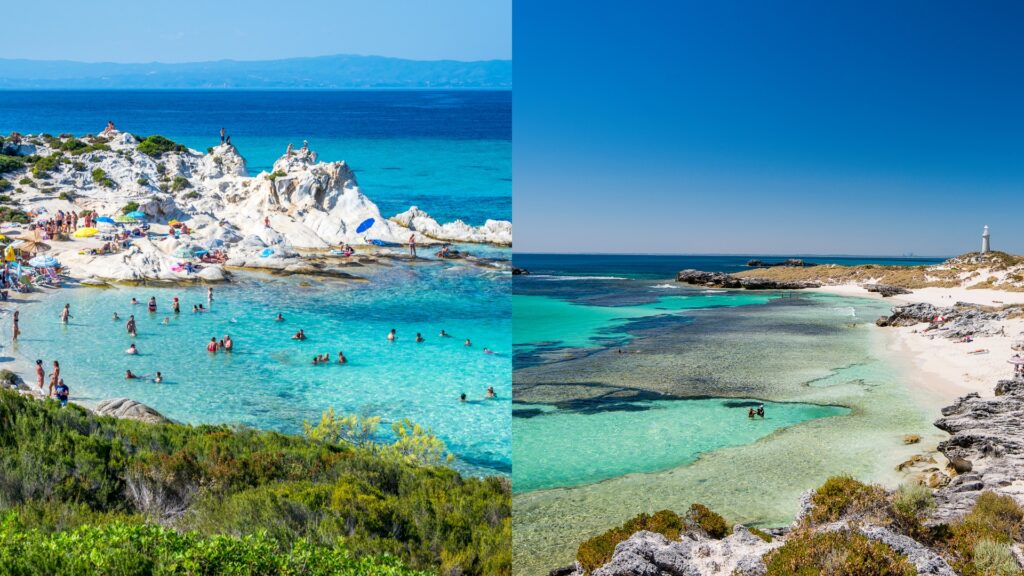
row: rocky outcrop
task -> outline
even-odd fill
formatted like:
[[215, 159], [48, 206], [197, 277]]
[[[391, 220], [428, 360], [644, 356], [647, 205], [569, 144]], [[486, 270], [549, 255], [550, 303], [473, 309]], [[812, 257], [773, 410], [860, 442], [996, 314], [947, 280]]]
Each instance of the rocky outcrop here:
[[708, 576], [721, 574], [743, 576], [759, 576], [764, 574], [766, 569], [762, 557], [771, 550], [782, 545], [780, 541], [767, 542], [750, 533], [743, 525], [737, 525], [730, 536], [717, 540], [689, 531], [678, 540], [670, 541], [663, 535], [647, 531], [640, 531], [617, 545], [611, 562], [593, 572], [593, 576]]
[[905, 288], [897, 286], [884, 284], [865, 284], [864, 287], [868, 292], [877, 293], [883, 297], [890, 297], [900, 295], [910, 294], [912, 292]]
[[677, 282], [695, 285], [719, 288], [739, 288], [751, 290], [802, 289], [820, 287], [821, 283], [813, 282], [796, 282], [775, 280], [766, 278], [748, 277], [738, 277], [730, 274], [718, 272], [708, 272], [690, 269], [677, 272]]
[[123, 419], [131, 419], [149, 423], [166, 423], [170, 421], [154, 409], [146, 405], [128, 398], [115, 398], [101, 401], [93, 410], [98, 414]]
[[513, 275], [529, 275], [530, 273], [528, 269], [522, 268], [513, 267], [512, 272]]
[[996, 311], [988, 311], [977, 305], [958, 301], [953, 307], [939, 307], [926, 303], [917, 303], [894, 307], [890, 316], [878, 318], [875, 325], [898, 327], [927, 323], [931, 325], [923, 333], [929, 337], [960, 338], [977, 335], [994, 335], [1002, 333], [1002, 328], [994, 324], [1022, 311], [1020, 307], [1012, 307]]
[[511, 223], [506, 221], [487, 220], [483, 226], [475, 227], [469, 225], [460, 220], [445, 224], [440, 224], [426, 212], [415, 206], [389, 219], [413, 231], [421, 233], [430, 238], [446, 241], [457, 242], [487, 243], [501, 245], [512, 245], [512, 232]]
[[751, 259], [745, 264], [749, 267], [805, 267], [816, 266], [816, 264], [808, 263], [801, 259], [790, 258], [780, 262], [768, 262], [758, 259]]
[[949, 433], [950, 437], [939, 444], [939, 449], [956, 467], [954, 475], [947, 486], [936, 493], [938, 508], [935, 519], [944, 520], [954, 518], [969, 510], [980, 493], [987, 490], [1011, 496], [1024, 503], [1024, 379], [1001, 380], [996, 387], [997, 396], [993, 398], [981, 398], [976, 392], [960, 398], [954, 404], [943, 409], [941, 418], [935, 422], [935, 426]]

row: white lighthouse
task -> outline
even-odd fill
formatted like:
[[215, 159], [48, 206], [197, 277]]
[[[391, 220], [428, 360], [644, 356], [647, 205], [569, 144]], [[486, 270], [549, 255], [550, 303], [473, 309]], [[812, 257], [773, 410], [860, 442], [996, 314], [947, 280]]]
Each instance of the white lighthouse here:
[[986, 225], [984, 228], [982, 236], [982, 246], [981, 253], [988, 253], [990, 250], [990, 235], [988, 226]]

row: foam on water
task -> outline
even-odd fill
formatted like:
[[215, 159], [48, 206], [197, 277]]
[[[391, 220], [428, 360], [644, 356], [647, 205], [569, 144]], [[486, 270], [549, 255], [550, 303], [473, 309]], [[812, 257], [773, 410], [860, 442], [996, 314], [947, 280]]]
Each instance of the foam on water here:
[[[149, 405], [175, 420], [190, 423], [228, 422], [289, 432], [300, 432], [303, 419], [315, 420], [330, 406], [340, 413], [360, 412], [382, 416], [386, 423], [406, 417], [434, 429], [459, 459], [458, 468], [474, 473], [507, 473], [510, 469], [510, 416], [511, 322], [508, 277], [468, 267], [434, 264], [385, 270], [368, 283], [346, 283], [249, 275], [237, 284], [215, 287], [215, 299], [208, 313], [191, 313], [193, 303], [206, 303], [205, 288], [161, 288], [67, 289], [22, 307], [22, 337], [13, 350], [25, 360], [43, 359], [48, 368], [56, 358], [74, 399], [86, 403], [124, 395]], [[210, 338], [227, 334], [235, 341], [234, 353], [209, 354], [204, 349]], [[125, 369], [147, 376], [161, 370], [166, 382], [124, 380]], [[139, 336], [132, 340], [123, 325], [130, 313], [137, 317]], [[57, 314], [65, 302], [71, 305], [72, 320], [69, 326], [60, 325]], [[323, 352], [330, 355], [331, 365], [312, 366], [312, 357]], [[149, 315], [145, 305], [151, 295], [157, 297], [159, 312]], [[174, 316], [169, 306], [174, 295], [180, 296], [182, 313]], [[139, 356], [123, 354], [131, 341], [137, 342]], [[389, 329], [397, 328], [398, 342], [388, 343], [385, 337]], [[290, 338], [301, 327], [309, 338], [301, 342]], [[498, 399], [484, 400], [487, 386], [494, 386]], [[346, 366], [336, 364], [339, 349], [350, 359]], [[414, 343], [415, 332], [422, 332], [426, 342]], [[460, 392], [467, 393], [470, 402], [458, 402]], [[142, 303], [136, 307], [128, 304], [133, 296]], [[122, 318], [116, 322], [110, 318], [115, 310]], [[463, 346], [464, 338], [471, 338], [473, 347]], [[441, 328], [453, 337], [439, 338]], [[286, 321], [273, 321], [279, 311]]]

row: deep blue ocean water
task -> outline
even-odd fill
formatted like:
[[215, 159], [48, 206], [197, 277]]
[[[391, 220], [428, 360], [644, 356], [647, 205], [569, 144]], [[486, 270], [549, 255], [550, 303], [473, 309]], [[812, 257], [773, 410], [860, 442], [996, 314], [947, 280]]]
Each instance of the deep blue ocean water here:
[[[752, 259], [759, 259], [765, 262], [781, 262], [791, 256], [735, 255], [633, 255], [611, 254], [544, 254], [514, 253], [513, 260], [515, 266], [528, 269], [532, 274], [567, 276], [575, 275], [588, 276], [606, 275], [640, 279], [673, 278], [678, 271], [691, 268], [706, 271], [733, 273], [748, 269], [747, 262]], [[822, 264], [836, 264], [849, 266], [866, 264], [915, 266], [941, 263], [944, 258], [868, 256], [807, 256], [793, 255], [809, 263]]]
[[297, 148], [306, 139], [324, 161], [346, 160], [354, 169], [362, 189], [388, 217], [415, 204], [443, 222], [459, 218], [477, 226], [488, 218], [511, 219], [511, 91], [356, 90], [350, 91], [227, 91], [205, 90], [99, 91], [0, 91], [0, 132], [98, 134], [111, 119], [119, 129], [140, 135], [161, 134], [202, 152], [219, 142], [219, 130], [223, 126], [247, 162], [251, 175], [268, 169], [292, 142]]

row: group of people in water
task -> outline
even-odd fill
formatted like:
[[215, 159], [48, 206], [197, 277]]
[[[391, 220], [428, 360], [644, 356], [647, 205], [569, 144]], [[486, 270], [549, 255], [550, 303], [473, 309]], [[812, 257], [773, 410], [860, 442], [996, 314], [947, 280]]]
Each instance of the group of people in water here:
[[748, 409], [748, 418], [753, 419], [756, 415], [762, 418], [765, 418], [765, 410], [763, 404], [759, 404], [756, 410], [752, 407]]

